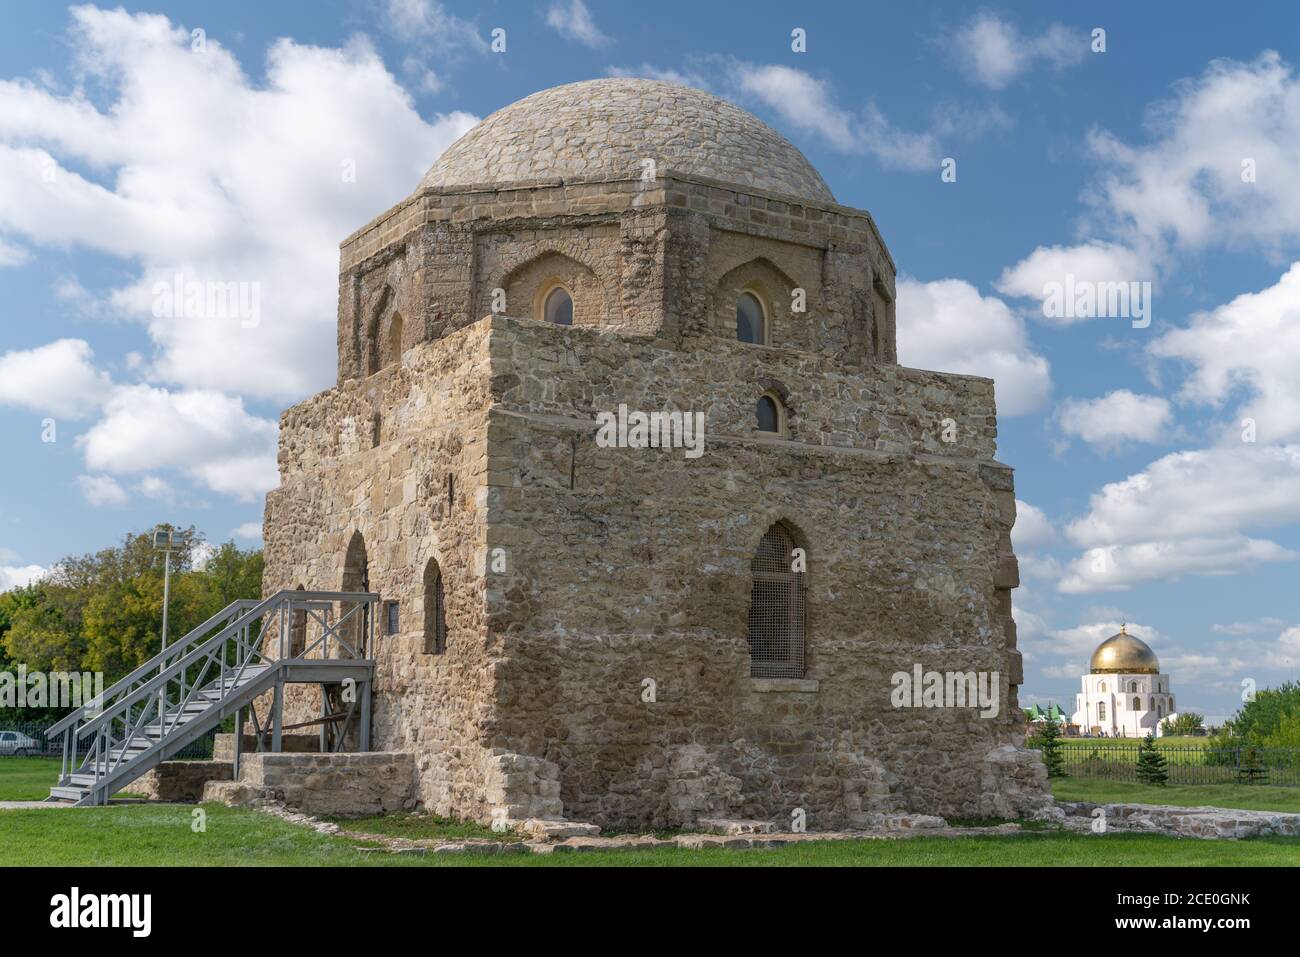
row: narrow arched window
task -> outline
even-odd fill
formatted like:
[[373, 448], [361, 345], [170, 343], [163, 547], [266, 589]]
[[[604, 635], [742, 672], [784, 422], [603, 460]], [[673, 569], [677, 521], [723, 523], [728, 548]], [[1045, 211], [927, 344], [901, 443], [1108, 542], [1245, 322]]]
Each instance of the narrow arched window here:
[[424, 628], [423, 651], [427, 654], [442, 654], [446, 647], [446, 626], [444, 588], [439, 565], [436, 560], [431, 558], [427, 563], [424, 574]]
[[1133, 709], [1135, 712], [1141, 710], [1141, 699], [1138, 697], [1134, 697], [1133, 702]]
[[[293, 611], [290, 630], [289, 657], [294, 658], [301, 657], [305, 651], [306, 643], [307, 615], [306, 609], [298, 608]], [[304, 591], [304, 586], [300, 583], [295, 590]]]
[[753, 293], [743, 292], [738, 299], [736, 306], [736, 336], [738, 341], [755, 344], [762, 344], [766, 342], [765, 314], [761, 303]]
[[1101, 693], [1105, 693], [1107, 689], [1106, 682], [1102, 681], [1099, 686], [1099, 690]]
[[763, 537], [751, 563], [752, 584], [748, 621], [748, 637], [752, 677], [777, 678], [801, 678], [804, 674], [806, 608], [805, 565], [795, 553], [795, 542], [788, 529], [779, 523], [772, 526]]
[[403, 320], [400, 314], [394, 314], [390, 322], [388, 342], [388, 358], [386, 364], [400, 364], [403, 347]]
[[763, 395], [757, 400], [756, 411], [756, 426], [759, 431], [774, 433], [781, 433], [781, 413], [776, 399], [769, 395]]
[[1104, 702], [1099, 702], [1097, 706], [1098, 721], [1106, 721], [1106, 707]]
[[546, 321], [561, 325], [569, 326], [573, 323], [574, 306], [572, 298], [568, 291], [562, 286], [556, 286], [547, 293], [543, 306], [543, 317]]

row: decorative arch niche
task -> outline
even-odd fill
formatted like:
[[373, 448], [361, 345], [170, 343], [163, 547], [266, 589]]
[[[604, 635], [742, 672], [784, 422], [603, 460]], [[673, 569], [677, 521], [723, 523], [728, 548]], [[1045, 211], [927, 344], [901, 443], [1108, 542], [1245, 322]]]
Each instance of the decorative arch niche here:
[[768, 258], [757, 257], [730, 270], [721, 277], [714, 289], [711, 328], [716, 335], [744, 342], [738, 330], [742, 302], [747, 296], [758, 302], [763, 312], [763, 333], [760, 341], [753, 344], [792, 348], [806, 348], [808, 324], [805, 320], [811, 307], [808, 290], [804, 290], [804, 313], [793, 313], [794, 290], [798, 287], [794, 280]]

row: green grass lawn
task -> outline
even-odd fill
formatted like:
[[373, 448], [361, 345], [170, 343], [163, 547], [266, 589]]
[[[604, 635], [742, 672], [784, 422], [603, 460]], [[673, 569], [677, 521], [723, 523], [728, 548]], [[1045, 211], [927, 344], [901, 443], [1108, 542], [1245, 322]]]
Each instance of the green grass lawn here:
[[62, 760], [58, 758], [5, 756], [0, 759], [0, 801], [41, 800], [49, 796], [49, 789], [57, 783]]
[[423, 813], [399, 813], [394, 814], [357, 818], [324, 818], [354, 832], [360, 832], [414, 840], [433, 839], [451, 842], [467, 839], [481, 839], [501, 841], [516, 841], [524, 839], [514, 832], [500, 833], [493, 832], [491, 828], [474, 822], [464, 822]]
[[1053, 780], [1052, 785], [1054, 794], [1059, 800], [1111, 803], [1127, 802], [1187, 806], [1209, 806], [1255, 810], [1268, 810], [1300, 813], [1300, 788], [1279, 786], [1227, 784], [1150, 786], [1137, 783], [1069, 777]]
[[192, 830], [194, 807], [167, 805], [130, 805], [82, 809], [40, 809], [0, 811], [0, 860], [28, 865], [85, 866], [256, 866], [260, 865], [351, 866], [766, 866], [1071, 865], [1100, 866], [1158, 865], [1177, 866], [1247, 865], [1300, 866], [1300, 838], [1268, 838], [1237, 842], [1193, 840], [1130, 834], [1084, 835], [1040, 831], [1018, 835], [822, 842], [769, 850], [689, 850], [666, 848], [644, 851], [607, 851], [537, 855], [396, 855], [358, 852], [354, 841], [319, 834], [258, 812], [206, 804], [206, 832]]

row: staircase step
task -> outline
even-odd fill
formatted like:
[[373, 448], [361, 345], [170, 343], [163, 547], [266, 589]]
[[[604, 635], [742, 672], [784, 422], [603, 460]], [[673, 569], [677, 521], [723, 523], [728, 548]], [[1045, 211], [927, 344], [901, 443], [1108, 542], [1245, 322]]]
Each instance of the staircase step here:
[[89, 789], [84, 789], [79, 787], [61, 786], [55, 786], [50, 789], [50, 796], [61, 800], [74, 801], [79, 801], [87, 795]]

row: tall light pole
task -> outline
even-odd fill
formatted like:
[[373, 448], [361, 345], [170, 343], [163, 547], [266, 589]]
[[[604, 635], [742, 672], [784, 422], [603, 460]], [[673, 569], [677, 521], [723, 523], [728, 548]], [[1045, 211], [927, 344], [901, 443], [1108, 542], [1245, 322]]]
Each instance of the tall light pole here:
[[[165, 558], [164, 588], [161, 641], [162, 651], [166, 651], [167, 643], [170, 571], [170, 556], [172, 551], [187, 547], [193, 535], [191, 531], [180, 532], [170, 527], [159, 526], [154, 529], [153, 542], [155, 550], [163, 550]], [[163, 733], [166, 714], [166, 683], [159, 688], [158, 715], [160, 735]], [[166, 669], [160, 664], [160, 672]]]
[[170, 556], [173, 551], [188, 547], [193, 536], [192, 531], [178, 531], [169, 527], [159, 526], [154, 529], [153, 540], [154, 549], [164, 551], [165, 559], [164, 590], [162, 617], [161, 646], [164, 651], [167, 646], [168, 624], [170, 567]]

